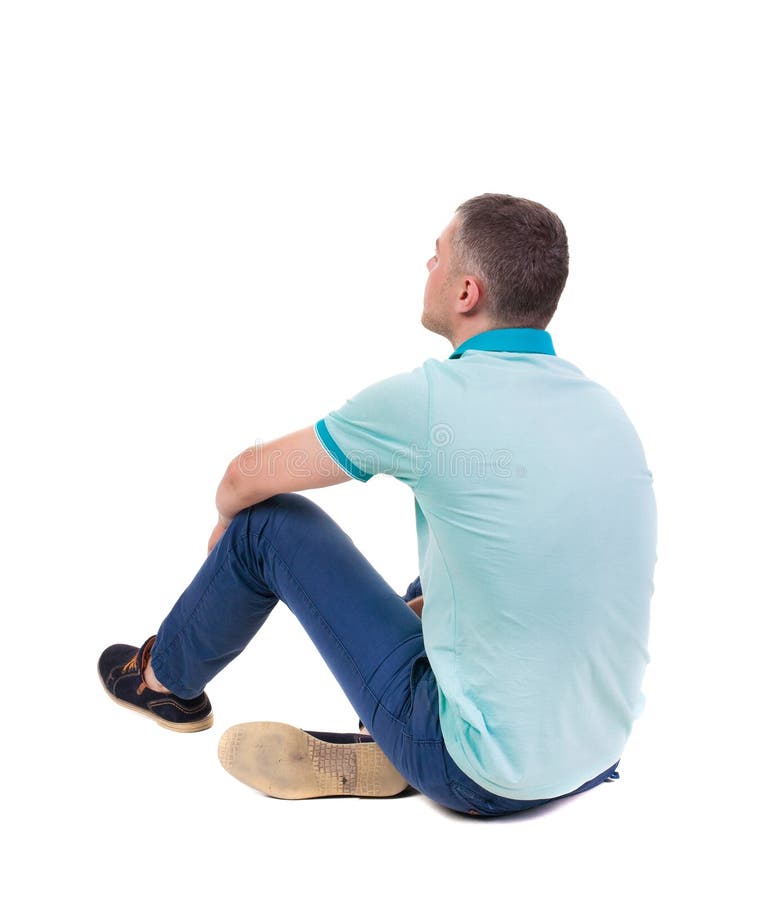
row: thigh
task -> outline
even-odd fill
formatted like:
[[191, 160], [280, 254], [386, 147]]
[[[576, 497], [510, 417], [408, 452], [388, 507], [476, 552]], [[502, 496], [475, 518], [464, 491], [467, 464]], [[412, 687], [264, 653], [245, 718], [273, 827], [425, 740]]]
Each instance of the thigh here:
[[440, 727], [438, 686], [425, 652], [421, 620], [364, 557], [347, 534], [317, 505], [300, 494], [280, 494], [243, 512], [234, 522], [238, 528], [245, 526], [255, 574], [292, 610], [307, 632], [375, 741], [412, 786], [440, 804], [461, 812], [472, 811], [472, 805], [453, 790], [453, 765], [446, 752]]
[[346, 533], [320, 506], [299, 493], [277, 495], [240, 513], [229, 527], [246, 528], [252, 565], [259, 578], [287, 605], [305, 629], [373, 737], [382, 724], [386, 728], [406, 725], [410, 714], [412, 662], [424, 651], [421, 621], [364, 556]]

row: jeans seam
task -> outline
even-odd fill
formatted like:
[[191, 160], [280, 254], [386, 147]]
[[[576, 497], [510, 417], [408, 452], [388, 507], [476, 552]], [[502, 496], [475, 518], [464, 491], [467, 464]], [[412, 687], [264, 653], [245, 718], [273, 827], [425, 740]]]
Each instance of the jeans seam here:
[[465, 805], [467, 809], [462, 811], [473, 815], [488, 816], [493, 815], [477, 808], [485, 801], [477, 795], [471, 796], [469, 791], [465, 791], [455, 780], [449, 780], [447, 783], [449, 791]]
[[393, 648], [379, 663], [375, 668], [370, 677], [372, 677], [387, 660], [396, 652], [407, 643], [410, 641], [419, 639], [420, 635], [413, 635], [406, 638]]

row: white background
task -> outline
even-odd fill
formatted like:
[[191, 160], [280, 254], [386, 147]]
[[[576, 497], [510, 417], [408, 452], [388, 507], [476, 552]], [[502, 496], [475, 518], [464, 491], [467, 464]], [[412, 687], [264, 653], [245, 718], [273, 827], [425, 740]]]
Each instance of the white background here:
[[[3, 804], [6, 897], [73, 890], [78, 897], [277, 895], [295, 889], [311, 897], [481, 895], [628, 897], [698, 893], [755, 896], [761, 800], [760, 678], [761, 532], [759, 324], [761, 320], [761, 43], [752, 3], [435, 3], [31, 2], [4, 2], [0, 16], [3, 459]], [[276, 801], [234, 782], [217, 763], [216, 743], [225, 726], [268, 718], [314, 729], [352, 730], [357, 718], [295, 619], [280, 606], [248, 649], [209, 686], [217, 724], [202, 735], [176, 735], [109, 702], [96, 677], [96, 658], [110, 642], [139, 643], [153, 631], [201, 565], [215, 517], [214, 492], [227, 462], [243, 448], [311, 424], [366, 385], [453, 349], [420, 325], [426, 259], [458, 202], [489, 190], [530, 197], [557, 211], [569, 231], [572, 273], [550, 330], [558, 353], [616, 394], [642, 437], [659, 504], [659, 541], [645, 707], [621, 761], [621, 780], [534, 812], [489, 822], [457, 817], [416, 794], [396, 800]], [[402, 484], [382, 476], [311, 493], [401, 594], [417, 572], [412, 496]]]

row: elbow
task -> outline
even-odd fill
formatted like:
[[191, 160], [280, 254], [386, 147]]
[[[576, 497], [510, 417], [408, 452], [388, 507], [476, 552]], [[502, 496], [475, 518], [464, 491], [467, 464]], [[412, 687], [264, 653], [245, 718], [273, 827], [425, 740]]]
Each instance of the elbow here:
[[271, 490], [272, 482], [267, 482], [259, 471], [250, 467], [249, 451], [245, 451], [233, 460], [228, 466], [218, 488], [216, 503], [219, 513], [228, 518], [232, 519], [237, 513], [266, 499], [273, 495], [276, 491]]
[[238, 494], [237, 467], [237, 460], [234, 460], [227, 468], [218, 486], [215, 499], [216, 506], [219, 513], [226, 518], [231, 519], [243, 508], [239, 500]]

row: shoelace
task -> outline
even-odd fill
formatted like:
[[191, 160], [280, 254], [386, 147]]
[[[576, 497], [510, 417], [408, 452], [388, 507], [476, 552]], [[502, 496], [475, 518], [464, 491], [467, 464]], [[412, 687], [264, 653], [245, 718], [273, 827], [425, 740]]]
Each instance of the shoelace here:
[[124, 673], [137, 670], [138, 666], [138, 654], [137, 651], [133, 658], [131, 659], [123, 666], [122, 671]]
[[[138, 670], [138, 651], [123, 667], [121, 672], [126, 673]], [[141, 682], [137, 690], [137, 692], [140, 696], [147, 687], [145, 680], [141, 676]]]

